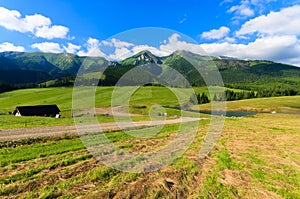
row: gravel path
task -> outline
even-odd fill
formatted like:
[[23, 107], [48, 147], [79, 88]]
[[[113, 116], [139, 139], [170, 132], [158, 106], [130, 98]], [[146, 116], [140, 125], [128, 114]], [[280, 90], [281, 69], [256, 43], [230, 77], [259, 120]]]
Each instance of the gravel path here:
[[200, 118], [183, 117], [183, 118], [168, 120], [143, 121], [135, 122], [120, 122], [116, 123], [114, 122], [110, 123], [92, 124], [82, 124], [79, 126], [62, 126], [42, 127], [28, 128], [6, 129], [0, 129], [0, 141], [19, 140], [29, 138], [43, 137], [54, 136], [62, 136], [66, 134], [73, 135], [78, 134], [77, 128], [81, 132], [89, 133], [96, 132], [110, 131], [122, 129], [126, 129], [142, 127], [146, 127], [160, 125], [169, 124], [173, 124], [185, 122], [193, 122], [201, 120]]

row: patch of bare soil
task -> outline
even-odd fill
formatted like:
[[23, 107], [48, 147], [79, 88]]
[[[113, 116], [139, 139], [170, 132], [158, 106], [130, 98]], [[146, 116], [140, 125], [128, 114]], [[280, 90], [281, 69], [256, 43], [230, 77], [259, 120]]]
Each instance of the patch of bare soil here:
[[97, 114], [101, 114], [104, 115], [108, 114], [110, 115], [123, 117], [122, 116], [128, 117], [135, 116], [143, 116], [139, 114], [135, 114], [129, 113], [129, 112], [128, 108], [125, 106], [117, 106], [115, 107], [99, 107], [95, 109]]
[[186, 198], [189, 193], [190, 185], [184, 184], [182, 179], [185, 175], [184, 171], [180, 170], [175, 170], [173, 167], [170, 171], [166, 170], [163, 170], [158, 173], [156, 172], [146, 174], [143, 178], [133, 182], [125, 184], [122, 184], [113, 191], [115, 195], [112, 197], [116, 199], [129, 198], [137, 199], [140, 198], [146, 198], [150, 196], [160, 198]]
[[240, 186], [248, 186], [250, 181], [250, 180], [249, 176], [245, 175], [241, 175], [241, 171], [234, 170], [230, 170], [226, 169], [221, 172], [221, 175], [224, 177], [219, 181], [223, 184], [229, 186], [239, 187]]
[[183, 117], [183, 118], [174, 119], [170, 120], [157, 120], [149, 121], [127, 122], [119, 122], [117, 123], [113, 122], [109, 123], [93, 124], [85, 124], [74, 126], [58, 126], [46, 127], [30, 128], [26, 128], [8, 129], [0, 130], [0, 141], [19, 140], [28, 138], [47, 137], [59, 136], [72, 135], [76, 135], [80, 132], [91, 133], [95, 133], [109, 131], [124, 129], [129, 129], [143, 127], [171, 124], [190, 122], [193, 122], [201, 120], [200, 118]]

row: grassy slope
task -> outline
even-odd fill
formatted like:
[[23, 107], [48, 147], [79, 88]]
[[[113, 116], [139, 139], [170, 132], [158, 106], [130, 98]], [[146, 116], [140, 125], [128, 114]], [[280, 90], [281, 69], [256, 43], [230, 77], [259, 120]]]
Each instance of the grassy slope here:
[[[0, 94], [0, 113], [12, 112], [16, 106], [51, 104], [57, 104], [61, 111], [62, 119], [38, 117], [16, 117], [9, 115], [0, 115], [0, 128], [30, 127], [48, 125], [66, 125], [73, 124], [73, 118], [71, 118], [72, 102], [72, 96], [73, 88], [65, 87], [60, 87], [56, 88], [41, 88], [17, 90]], [[130, 105], [145, 105], [148, 107], [141, 113], [147, 114], [152, 105], [158, 104], [165, 105], [178, 105], [176, 95], [172, 95], [171, 91], [163, 87], [144, 87], [137, 90], [134, 95], [130, 99]], [[114, 91], [113, 87], [98, 87], [96, 94], [96, 107], [107, 107], [111, 106], [111, 97], [113, 93], [116, 92], [116, 96], [121, 96], [122, 93], [127, 91], [127, 89], [119, 91]], [[193, 91], [186, 89], [175, 89], [179, 99], [184, 102], [189, 100], [190, 94]], [[114, 121], [112, 117], [105, 117], [99, 116], [99, 120], [102, 122], [109, 122]], [[80, 98], [88, 97], [85, 88], [80, 88], [82, 92]], [[135, 117], [136, 120], [147, 119], [144, 117]], [[141, 110], [135, 110], [134, 107], [131, 111], [138, 113]], [[206, 90], [203, 88], [197, 88], [197, 92], [201, 90]], [[169, 110], [170, 113], [175, 111]]]
[[[16, 106], [32, 105], [45, 104], [57, 104], [62, 111], [62, 115], [66, 115], [70, 114], [72, 106], [72, 96], [73, 88], [69, 87], [56, 87], [54, 88], [41, 88], [27, 89], [17, 90], [0, 94], [0, 113], [8, 112], [9, 111], [13, 111]], [[188, 101], [193, 91], [190, 89], [174, 88], [175, 94], [171, 94], [173, 92], [163, 87], [142, 87], [137, 91], [135, 96], [131, 97], [131, 102], [134, 104], [142, 104], [147, 103], [150, 97], [156, 103], [163, 105], [177, 105], [177, 100], [175, 95], [177, 94], [179, 99], [183, 102]], [[106, 107], [110, 106], [111, 97], [114, 87], [98, 87], [96, 95], [96, 106], [102, 107]], [[203, 87], [196, 87], [194, 92], [198, 93], [203, 92], [207, 92], [207, 88]], [[236, 89], [230, 89], [236, 91], [243, 91]], [[171, 99], [170, 100], [170, 95], [173, 95]]]
[[[5, 115], [0, 115], [0, 128], [30, 127], [48, 125], [69, 125], [74, 123], [73, 118], [71, 118], [72, 100], [72, 94], [73, 88], [67, 87], [59, 87], [57, 88], [40, 88], [17, 90], [0, 94], [0, 113], [12, 112], [16, 106], [50, 104], [57, 104], [61, 110], [62, 117], [61, 119], [38, 117], [22, 117], [18, 118], [13, 116]], [[164, 106], [173, 106], [178, 105], [178, 99], [180, 99], [180, 103], [184, 103], [188, 101], [193, 91], [190, 89], [182, 89], [176, 88], [172, 91], [162, 87], [141, 87], [130, 97], [131, 112], [135, 113], [148, 115], [150, 109], [157, 104]], [[285, 97], [247, 100], [232, 102], [228, 102], [228, 110], [243, 110], [265, 112], [270, 112], [271, 110], [287, 112], [294, 108], [300, 108], [296, 101], [300, 101], [300, 96], [296, 96], [292, 97]], [[96, 107], [107, 107], [111, 106], [111, 97], [113, 92], [116, 92], [116, 96], [120, 96], [128, 89], [118, 91], [114, 90], [114, 87], [98, 87], [96, 94]], [[99, 116], [99, 120], [102, 122], [109, 122], [114, 121], [112, 117], [107, 117]], [[193, 89], [198, 93], [207, 92], [207, 88], [203, 87], [197, 87]], [[180, 113], [171, 109], [164, 110], [170, 115], [180, 115]], [[205, 105], [200, 105], [202, 109], [210, 109], [210, 104]], [[136, 117], [135, 120], [147, 119], [145, 117]], [[143, 109], [138, 108], [141, 106], [147, 106]], [[290, 108], [282, 109], [283, 105]], [[83, 93], [80, 97], [88, 96]], [[85, 92], [86, 88], [82, 88], [82, 91]], [[118, 100], [123, 103], [122, 99], [116, 99]], [[255, 107], [256, 108], [251, 107], [249, 103]]]
[[[300, 198], [300, 162], [299, 143], [300, 137], [299, 114], [259, 114], [254, 116], [242, 118], [226, 118], [221, 138], [209, 157], [198, 163], [198, 154], [203, 138], [208, 127], [208, 121], [202, 121], [195, 140], [183, 156], [175, 161], [172, 165], [165, 167], [158, 171], [144, 174], [124, 173], [110, 168], [98, 163], [84, 148], [79, 139], [75, 138], [59, 140], [52, 140], [42, 143], [21, 146], [14, 148], [0, 148], [0, 155], [1, 164], [0, 169], [1, 174], [0, 183], [0, 197], [50, 198], [57, 197], [72, 198], [79, 196], [85, 198], [89, 197], [112, 198], [129, 198], [133, 196], [140, 198], [245, 198]], [[148, 139], [135, 138], [121, 132], [110, 133], [106, 135], [112, 142], [126, 150], [147, 152], [164, 145], [170, 141], [177, 129], [176, 125], [165, 126], [163, 131]], [[272, 104], [276, 104], [280, 106], [295, 106], [299, 108], [299, 98], [295, 97], [260, 99], [260, 105], [254, 100], [246, 100], [247, 106], [258, 108]], [[228, 104], [235, 109], [236, 103]]]
[[[8, 148], [3, 145], [0, 150], [0, 197], [50, 198], [62, 196], [66, 198], [72, 198], [76, 196], [110, 198], [114, 196], [118, 198], [128, 198], [132, 196], [154, 198], [242, 198], [300, 198], [300, 168], [299, 141], [300, 137], [299, 114], [300, 106], [300, 96], [284, 97], [246, 100], [233, 102], [228, 102], [228, 110], [255, 110], [268, 112], [272, 110], [282, 111], [282, 114], [269, 114], [265, 113], [243, 118], [226, 118], [221, 138], [210, 156], [203, 161], [198, 162], [198, 155], [204, 135], [207, 130], [209, 120], [201, 121], [196, 138], [184, 155], [172, 164], [156, 172], [141, 174], [124, 173], [105, 166], [94, 159], [87, 151], [78, 138], [56, 138], [29, 145], [29, 140], [25, 140], [17, 148]], [[48, 88], [46, 89], [31, 89], [21, 90], [0, 94], [0, 112], [9, 111], [21, 102], [27, 105], [46, 103], [57, 103], [66, 116], [70, 113], [72, 88]], [[165, 145], [172, 139], [178, 129], [178, 125], [168, 125], [159, 133], [148, 139], [134, 138], [123, 132], [108, 133], [107, 137], [118, 146], [129, 151], [135, 151], [148, 152]], [[131, 103], [137, 105], [149, 105], [157, 104], [177, 105], [174, 96], [163, 88], [157, 87], [144, 87], [137, 91], [131, 99]], [[108, 106], [113, 87], [101, 87], [97, 92], [97, 106]], [[41, 125], [56, 124], [58, 120], [51, 118], [37, 118]], [[188, 101], [190, 91], [186, 89], [179, 89], [176, 93]], [[3, 115], [0, 122], [8, 118], [15, 122], [26, 119]], [[72, 119], [67, 117], [59, 121], [63, 124], [68, 122]], [[204, 92], [205, 88], [196, 88], [197, 92]], [[201, 105], [202, 109], [209, 108], [209, 105]], [[157, 100], [149, 101], [149, 97]]]

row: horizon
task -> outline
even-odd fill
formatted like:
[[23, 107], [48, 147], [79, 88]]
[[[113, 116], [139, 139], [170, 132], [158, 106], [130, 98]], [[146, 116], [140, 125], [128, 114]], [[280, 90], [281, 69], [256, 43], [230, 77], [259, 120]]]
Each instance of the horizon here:
[[[81, 56], [73, 53], [63, 52], [44, 52], [38, 51], [26, 52], [12, 51], [8, 51], [0, 52], [0, 54], [3, 53], [39, 53], [44, 54], [42, 53], [55, 54], [68, 54], [80, 57], [94, 57], [106, 59], [107, 61], [114, 62], [120, 62], [126, 59], [134, 56], [142, 52], [149, 52], [153, 55], [157, 57], [162, 58], [170, 56], [178, 51], [185, 51], [191, 53], [193, 53], [192, 52], [185, 50], [177, 50], [173, 52], [168, 55], [162, 56], [158, 56], [154, 54], [151, 50], [142, 50], [128, 57], [118, 60], [108, 60], [104, 57], [98, 56], [100, 55], [93, 56], [92, 54], [91, 56], [87, 55], [83, 55]], [[272, 61], [273, 60], [255, 59], [240, 59], [236, 57], [223, 56], [222, 55], [218, 56], [206, 55], [197, 54], [197, 55], [202, 56], [218, 58], [221, 60], [225, 58], [229, 59], [237, 60], [242, 61], [265, 61], [272, 62], [280, 64], [293, 66], [296, 67], [300, 67], [300, 66], [284, 63]], [[225, 57], [223, 58], [221, 57]]]

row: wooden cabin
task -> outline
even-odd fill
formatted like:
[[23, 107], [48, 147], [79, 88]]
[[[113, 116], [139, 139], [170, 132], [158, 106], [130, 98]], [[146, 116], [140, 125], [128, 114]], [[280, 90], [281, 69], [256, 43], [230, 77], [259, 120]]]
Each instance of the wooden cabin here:
[[17, 106], [14, 111], [13, 114], [16, 116], [39, 116], [50, 117], [54, 117], [59, 118], [60, 116], [60, 110], [57, 105], [39, 105], [35, 106]]

